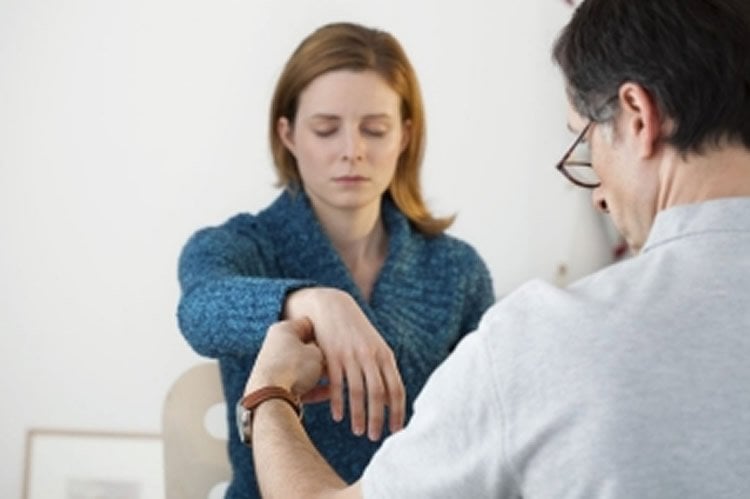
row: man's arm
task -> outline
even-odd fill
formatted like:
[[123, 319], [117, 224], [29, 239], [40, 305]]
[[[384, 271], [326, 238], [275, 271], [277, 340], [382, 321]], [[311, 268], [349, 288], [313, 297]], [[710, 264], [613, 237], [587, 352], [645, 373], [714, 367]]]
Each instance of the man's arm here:
[[[252, 442], [256, 473], [263, 497], [274, 498], [322, 498], [351, 499], [363, 497], [358, 483], [350, 487], [340, 478], [314, 447], [292, 407], [283, 400], [271, 399], [262, 403], [253, 411]], [[279, 386], [297, 395], [314, 394], [324, 368], [323, 354], [313, 342], [312, 324], [305, 319], [280, 322], [270, 327], [245, 389], [246, 394], [266, 386]]]
[[328, 464], [313, 445], [292, 408], [282, 400], [273, 399], [261, 404], [255, 414], [253, 424], [253, 450], [256, 472], [263, 498], [320, 498], [353, 499], [362, 497], [359, 481], [349, 488]]
[[[293, 407], [286, 400], [274, 399], [260, 404], [253, 426], [253, 441], [256, 472], [264, 498], [361, 498], [365, 493], [370, 497], [420, 497], [443, 498], [470, 497], [522, 497], [519, 480], [507, 447], [505, 415], [498, 392], [496, 371], [499, 366], [512, 365], [511, 349], [497, 344], [498, 338], [513, 338], [508, 332], [517, 324], [513, 316], [484, 320], [479, 330], [466, 336], [451, 355], [434, 372], [416, 400], [414, 414], [407, 427], [389, 436], [375, 454], [357, 483], [348, 487], [327, 464], [308, 439]], [[318, 395], [320, 374], [324, 371], [324, 357], [312, 340], [313, 326], [305, 319], [278, 323], [270, 328], [249, 380], [246, 393], [268, 386], [279, 386], [296, 394]]]

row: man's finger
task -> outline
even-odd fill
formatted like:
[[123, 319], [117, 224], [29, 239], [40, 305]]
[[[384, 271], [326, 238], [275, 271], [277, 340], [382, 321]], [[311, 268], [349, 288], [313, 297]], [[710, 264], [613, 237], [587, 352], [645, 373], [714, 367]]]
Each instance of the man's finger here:
[[314, 330], [313, 325], [309, 318], [305, 317], [300, 317], [302, 318], [290, 319], [289, 321], [291, 325], [294, 332], [301, 341], [306, 343], [314, 339]]
[[330, 385], [318, 385], [306, 393], [301, 397], [303, 403], [309, 404], [313, 404], [322, 402], [326, 401], [330, 399]]

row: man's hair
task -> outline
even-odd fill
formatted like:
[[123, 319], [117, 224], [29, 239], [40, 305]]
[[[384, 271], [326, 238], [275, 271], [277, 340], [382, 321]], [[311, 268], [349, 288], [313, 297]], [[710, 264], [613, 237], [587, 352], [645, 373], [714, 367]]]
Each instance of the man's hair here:
[[595, 121], [609, 121], [617, 111], [616, 95], [621, 84], [628, 81], [637, 83], [646, 89], [665, 118], [672, 121], [674, 129], [666, 141], [682, 152], [699, 152], [707, 145], [716, 145], [725, 140], [750, 148], [750, 0], [585, 0], [577, 9], [555, 43], [552, 57], [561, 68], [565, 78], [571, 103], [578, 113]]

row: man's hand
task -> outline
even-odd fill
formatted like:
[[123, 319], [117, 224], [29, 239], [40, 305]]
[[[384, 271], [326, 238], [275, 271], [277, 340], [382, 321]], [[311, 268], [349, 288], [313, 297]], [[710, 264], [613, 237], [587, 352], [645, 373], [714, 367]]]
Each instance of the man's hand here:
[[313, 341], [313, 334], [312, 323], [306, 318], [283, 321], [273, 324], [269, 329], [250, 376], [246, 385], [245, 394], [262, 387], [272, 385], [282, 387], [301, 397], [306, 398], [313, 395], [324, 371], [324, 361], [322, 352]]
[[[362, 493], [359, 481], [350, 487], [336, 473], [314, 447], [299, 420], [288, 407], [266, 403], [259, 406], [253, 416], [254, 435], [252, 448], [256, 462], [264, 462], [256, 471], [263, 497], [312, 497], [336, 499], [361, 499]], [[274, 323], [269, 329], [245, 388], [245, 394], [270, 385], [282, 387], [305, 399], [320, 389], [319, 381], [325, 370], [323, 354], [314, 341], [313, 326], [309, 319], [301, 318]]]
[[285, 317], [308, 317], [313, 324], [315, 339], [325, 357], [332, 417], [338, 422], [343, 418], [344, 406], [343, 397], [345, 382], [348, 389], [353, 434], [361, 435], [367, 430], [368, 437], [374, 441], [380, 438], [385, 417], [385, 406], [388, 406], [390, 429], [392, 433], [402, 428], [405, 416], [405, 389], [392, 350], [349, 294], [335, 288], [305, 288], [290, 294], [285, 305]]

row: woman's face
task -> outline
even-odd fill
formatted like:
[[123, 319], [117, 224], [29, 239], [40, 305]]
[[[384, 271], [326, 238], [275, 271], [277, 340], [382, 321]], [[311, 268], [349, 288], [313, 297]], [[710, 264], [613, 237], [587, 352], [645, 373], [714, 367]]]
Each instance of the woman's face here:
[[395, 173], [398, 158], [408, 143], [409, 123], [401, 121], [401, 97], [374, 71], [337, 70], [322, 74], [310, 83], [300, 95], [294, 125], [282, 116], [278, 123], [278, 132], [282, 141], [295, 158], [305, 191], [317, 209], [356, 210], [379, 205], [381, 196], [388, 187]]

